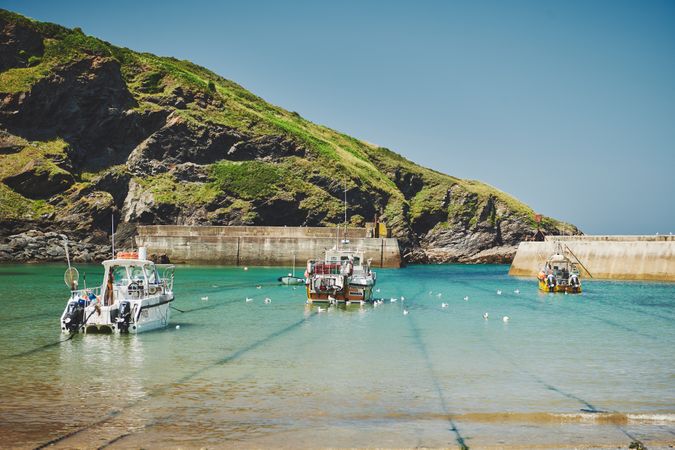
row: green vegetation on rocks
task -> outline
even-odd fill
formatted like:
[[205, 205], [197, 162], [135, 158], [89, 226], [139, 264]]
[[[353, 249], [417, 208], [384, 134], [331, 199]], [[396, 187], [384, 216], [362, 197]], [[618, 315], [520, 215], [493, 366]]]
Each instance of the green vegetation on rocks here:
[[[534, 234], [534, 211], [520, 201], [484, 183], [452, 177], [418, 165], [396, 153], [311, 122], [298, 114], [268, 103], [241, 86], [191, 62], [123, 49], [74, 29], [36, 21], [0, 9], [0, 30], [12, 44], [1, 49], [5, 66], [0, 68], [0, 127], [8, 132], [0, 138], [0, 220], [32, 219], [53, 212], [55, 224], [84, 210], [98, 219], [81, 221], [96, 228], [105, 205], [114, 204], [128, 221], [142, 223], [301, 225], [330, 225], [343, 220], [343, 195], [347, 188], [351, 222], [361, 224], [378, 216], [400, 240], [410, 261], [423, 261], [427, 259], [481, 261], [480, 252], [502, 246], [507, 254], [518, 241]], [[577, 231], [574, 227], [545, 217], [541, 226], [549, 233]]]

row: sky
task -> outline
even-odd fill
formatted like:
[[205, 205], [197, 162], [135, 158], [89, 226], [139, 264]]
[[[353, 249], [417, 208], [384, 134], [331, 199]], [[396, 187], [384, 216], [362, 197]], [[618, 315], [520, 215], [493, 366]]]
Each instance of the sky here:
[[577, 225], [587, 234], [667, 234], [675, 230], [675, 1], [378, 1], [188, 1], [67, 1], [0, 0], [0, 6], [36, 19], [82, 28], [84, 32], [119, 46], [192, 61], [242, 85], [263, 98], [312, 121], [390, 149], [421, 165], [458, 177], [481, 180], [524, 201], [536, 211]]

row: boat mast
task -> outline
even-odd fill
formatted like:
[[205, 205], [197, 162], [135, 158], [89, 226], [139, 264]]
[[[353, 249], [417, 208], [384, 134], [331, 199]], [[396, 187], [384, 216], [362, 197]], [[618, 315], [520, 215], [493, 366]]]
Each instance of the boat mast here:
[[112, 259], [115, 259], [115, 238], [114, 219], [114, 208], [111, 213], [111, 230], [112, 236], [111, 234], [112, 240]]

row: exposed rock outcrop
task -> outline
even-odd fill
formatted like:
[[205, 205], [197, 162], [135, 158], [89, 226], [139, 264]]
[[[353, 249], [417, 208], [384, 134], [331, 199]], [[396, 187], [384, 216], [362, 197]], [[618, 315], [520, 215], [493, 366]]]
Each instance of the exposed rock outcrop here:
[[[458, 179], [419, 166], [386, 149], [366, 143], [305, 120], [299, 115], [271, 105], [237, 85], [189, 62], [132, 52], [57, 25], [39, 23], [0, 9], [0, 237], [7, 237], [0, 258], [22, 260], [59, 258], [53, 236], [20, 233], [30, 227], [48, 232], [68, 230], [88, 245], [74, 250], [78, 258], [98, 257], [98, 246], [107, 239], [113, 214], [122, 229], [131, 230], [138, 224], [331, 226], [343, 220], [343, 197], [347, 193], [350, 219], [358, 223], [379, 217], [399, 240], [407, 262], [507, 262], [513, 255], [517, 243], [535, 233], [534, 211], [512, 197], [482, 183]], [[545, 217], [540, 227], [550, 234], [579, 232], [573, 227]]]

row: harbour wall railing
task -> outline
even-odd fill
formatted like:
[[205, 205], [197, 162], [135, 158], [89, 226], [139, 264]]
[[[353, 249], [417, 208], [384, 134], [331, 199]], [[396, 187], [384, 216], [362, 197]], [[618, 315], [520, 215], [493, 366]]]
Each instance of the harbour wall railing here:
[[[166, 254], [173, 263], [186, 263], [252, 266], [291, 266], [295, 254], [296, 272], [302, 275], [308, 259], [323, 257], [325, 251], [344, 239], [344, 228], [340, 232], [339, 239], [336, 233], [336, 228], [318, 227], [248, 226], [199, 226], [154, 225], [150, 226], [139, 226], [136, 238], [137, 246], [146, 246], [149, 254]], [[363, 250], [365, 258], [371, 259], [374, 267], [401, 267], [401, 256], [397, 239], [367, 237], [368, 231], [364, 228], [349, 228], [347, 234], [349, 244], [340, 244], [344, 247]]]
[[[585, 267], [593, 279], [637, 280], [658, 281], [675, 281], [675, 235], [633, 236], [609, 235], [605, 236], [547, 236], [544, 241], [536, 242], [529, 241], [520, 243], [508, 274], [515, 276], [536, 276], [547, 258], [556, 251], [556, 241], [567, 247]], [[592, 278], [586, 274], [585, 279]]]

